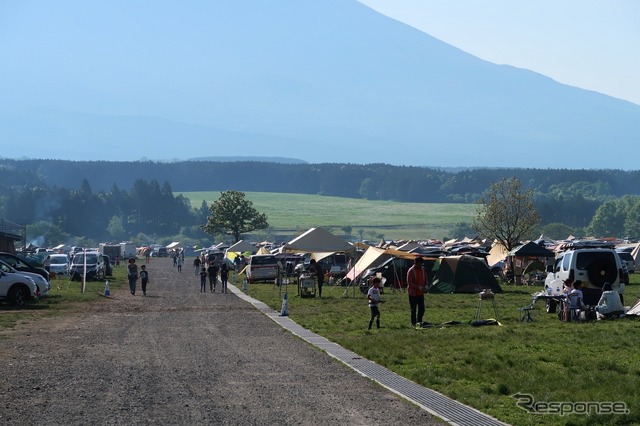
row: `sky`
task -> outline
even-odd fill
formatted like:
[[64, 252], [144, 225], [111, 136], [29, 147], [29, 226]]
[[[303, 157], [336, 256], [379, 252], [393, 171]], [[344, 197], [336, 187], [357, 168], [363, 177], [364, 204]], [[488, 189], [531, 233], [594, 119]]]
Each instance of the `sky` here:
[[385, 15], [414, 27], [464, 51], [496, 64], [507, 64], [541, 73], [561, 83], [602, 93], [640, 105], [640, 1], [636, 0], [358, 0], [362, 3]]

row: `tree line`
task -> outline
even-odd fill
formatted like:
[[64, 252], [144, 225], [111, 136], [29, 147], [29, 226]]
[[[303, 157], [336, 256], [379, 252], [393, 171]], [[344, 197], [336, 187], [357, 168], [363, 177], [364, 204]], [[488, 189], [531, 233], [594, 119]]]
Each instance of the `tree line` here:
[[442, 169], [422, 167], [394, 166], [386, 164], [289, 164], [248, 161], [224, 162], [214, 161], [156, 162], [151, 161], [131, 162], [42, 160], [4, 160], [0, 161], [0, 216], [17, 223], [49, 222], [70, 235], [89, 235], [91, 229], [102, 229], [103, 234], [92, 238], [117, 237], [119, 230], [124, 236], [132, 230], [159, 235], [174, 235], [180, 232], [203, 236], [200, 226], [207, 221], [208, 205], [194, 210], [184, 198], [174, 196], [172, 191], [226, 191], [298, 193], [405, 202], [434, 203], [475, 203], [493, 183], [505, 178], [519, 178], [524, 190], [530, 190], [544, 229], [559, 234], [592, 232], [597, 235], [640, 236], [637, 201], [640, 190], [640, 172], [616, 170], [524, 169]]

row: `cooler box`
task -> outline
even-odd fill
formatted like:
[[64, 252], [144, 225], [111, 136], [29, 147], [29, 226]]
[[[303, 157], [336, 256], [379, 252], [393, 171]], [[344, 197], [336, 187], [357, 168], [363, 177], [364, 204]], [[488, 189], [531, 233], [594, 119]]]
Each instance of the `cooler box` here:
[[316, 291], [316, 285], [315, 280], [313, 277], [306, 275], [301, 275], [298, 280], [299, 284], [299, 295], [302, 297], [315, 297]]

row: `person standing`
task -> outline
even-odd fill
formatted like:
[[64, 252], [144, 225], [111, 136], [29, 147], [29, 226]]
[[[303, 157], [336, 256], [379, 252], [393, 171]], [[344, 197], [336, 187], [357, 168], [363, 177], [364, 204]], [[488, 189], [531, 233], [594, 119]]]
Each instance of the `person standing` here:
[[51, 256], [49, 255], [47, 255], [43, 262], [44, 269], [49, 273], [52, 271], [50, 271], [51, 265]]
[[372, 284], [367, 293], [367, 298], [370, 309], [370, 320], [368, 326], [368, 330], [371, 330], [373, 322], [375, 318], [377, 329], [380, 329], [380, 313], [378, 305], [381, 303], [380, 298], [380, 289], [381, 279], [378, 277], [374, 277], [372, 280]]
[[211, 292], [215, 292], [215, 290], [217, 282], [218, 268], [212, 260], [210, 263], [209, 261], [209, 267], [207, 268], [207, 272], [209, 279], [210, 286], [210, 290]]
[[[196, 256], [193, 263], [195, 276], [196, 274], [197, 276], [200, 271], [201, 264], [201, 260], [199, 256]], [[204, 267], [204, 265], [201, 266]]]
[[176, 257], [177, 261], [177, 266], [178, 272], [182, 272], [182, 266], [184, 262], [183, 258], [179, 255]]
[[310, 262], [310, 270], [312, 274], [316, 277], [318, 285], [318, 289], [319, 297], [323, 296], [322, 295], [322, 289], [324, 281], [324, 272], [322, 267], [315, 259], [311, 259]]
[[426, 290], [428, 283], [428, 277], [424, 269], [424, 259], [421, 257], [415, 257], [413, 266], [407, 271], [407, 291], [409, 296], [409, 300], [411, 313], [411, 320], [412, 326], [422, 325], [425, 310], [424, 299], [424, 291]]
[[128, 270], [128, 279], [129, 283], [130, 291], [132, 295], [135, 295], [136, 289], [136, 285], [138, 277], [138, 268], [135, 262], [135, 258], [130, 258], [129, 261], [127, 268]]
[[227, 287], [229, 270], [227, 264], [223, 263], [220, 269], [220, 278], [222, 287], [221, 290], [222, 294], [227, 292]]
[[200, 292], [202, 293], [206, 293], [207, 273], [207, 272], [204, 266], [203, 266], [200, 271], [199, 273], [200, 277]]
[[143, 295], [146, 295], [147, 287], [147, 285], [149, 281], [149, 274], [147, 270], [146, 269], [146, 265], [142, 265], [141, 268], [139, 276], [141, 280], [141, 288], [142, 286]]

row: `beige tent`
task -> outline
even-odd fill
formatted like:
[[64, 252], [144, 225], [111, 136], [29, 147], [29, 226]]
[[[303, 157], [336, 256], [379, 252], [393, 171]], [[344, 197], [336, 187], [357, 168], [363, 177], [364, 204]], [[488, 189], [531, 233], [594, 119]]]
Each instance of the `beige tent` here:
[[490, 267], [503, 260], [508, 256], [508, 252], [504, 246], [500, 243], [498, 241], [494, 241], [494, 243], [492, 246], [486, 259], [487, 263]]
[[241, 240], [229, 247], [226, 251], [229, 252], [240, 253], [249, 252], [254, 253], [257, 251], [256, 247], [252, 244], [246, 241], [242, 240]]
[[342, 239], [334, 235], [328, 231], [322, 228], [312, 228], [285, 244], [282, 248], [282, 253], [313, 253], [317, 261], [333, 253], [351, 251], [355, 250], [354, 246]]

